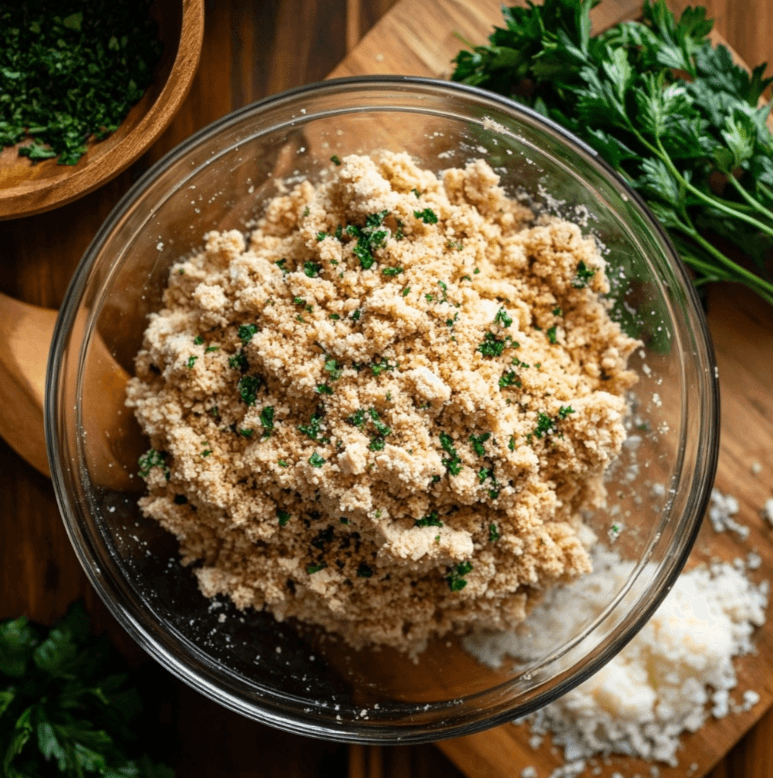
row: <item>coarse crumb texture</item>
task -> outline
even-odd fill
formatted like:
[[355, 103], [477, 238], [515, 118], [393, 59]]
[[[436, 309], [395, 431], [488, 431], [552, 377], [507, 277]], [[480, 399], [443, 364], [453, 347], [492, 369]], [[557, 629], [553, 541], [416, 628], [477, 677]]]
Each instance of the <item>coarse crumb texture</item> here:
[[[552, 735], [552, 743], [563, 748], [566, 765], [583, 773], [587, 760], [614, 754], [630, 756], [677, 765], [680, 734], [697, 731], [710, 715], [716, 718], [750, 709], [761, 699], [754, 690], [746, 690], [736, 702], [730, 696], [738, 681], [732, 658], [752, 651], [752, 630], [764, 623], [769, 589], [767, 581], [755, 586], [747, 577], [748, 566], [740, 559], [733, 564], [717, 563], [682, 574], [654, 616], [616, 657], [584, 683], [528, 718], [532, 735]], [[464, 638], [464, 646], [484, 663], [497, 668], [506, 654], [526, 661], [577, 633], [583, 624], [590, 623], [628, 582], [636, 563], [622, 560], [614, 553], [596, 546], [593, 552], [594, 571], [569, 587], [554, 587], [516, 631], [487, 635], [478, 634]]]
[[473, 628], [503, 629], [523, 619], [533, 598], [551, 584], [590, 571], [588, 552], [578, 538], [580, 510], [603, 503], [602, 475], [624, 441], [625, 392], [636, 380], [625, 364], [636, 343], [622, 333], [599, 296], [609, 290], [596, 242], [569, 222], [540, 217], [506, 196], [497, 177], [483, 160], [437, 175], [416, 167], [407, 155], [386, 153], [376, 158], [348, 155], [318, 186], [306, 181], [270, 201], [247, 242], [239, 231], [207, 234], [205, 250], [172, 266], [162, 310], [151, 317], [127, 397], [154, 449], [142, 462], [149, 490], [140, 507], [179, 537], [183, 564], [198, 563], [196, 571], [204, 595], [228, 594], [239, 607], [267, 608], [279, 619], [294, 617], [340, 633], [354, 646], [376, 642], [415, 652], [432, 636]]

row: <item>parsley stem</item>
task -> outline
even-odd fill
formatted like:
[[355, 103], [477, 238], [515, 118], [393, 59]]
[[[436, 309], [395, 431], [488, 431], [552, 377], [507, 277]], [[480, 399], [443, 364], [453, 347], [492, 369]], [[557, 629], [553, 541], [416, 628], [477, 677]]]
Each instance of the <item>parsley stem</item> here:
[[729, 259], [726, 255], [717, 249], [696, 231], [691, 237], [703, 248], [723, 265], [732, 270], [737, 279], [741, 282], [762, 294], [764, 291], [767, 300], [769, 295], [773, 296], [773, 284], [763, 279]]
[[773, 221], [773, 213], [764, 206], [758, 201], [743, 187], [735, 176], [730, 172], [725, 173], [728, 181], [739, 194], [753, 209], [762, 214], [772, 221]]
[[635, 131], [640, 140], [647, 145], [649, 149], [661, 159], [678, 182], [693, 194], [708, 204], [731, 217], [744, 221], [770, 236], [773, 237], [773, 228], [739, 211], [718, 198], [708, 195], [693, 185], [683, 177], [664, 148], [659, 135], [655, 139], [658, 147], [654, 147], [647, 143], [637, 130]]

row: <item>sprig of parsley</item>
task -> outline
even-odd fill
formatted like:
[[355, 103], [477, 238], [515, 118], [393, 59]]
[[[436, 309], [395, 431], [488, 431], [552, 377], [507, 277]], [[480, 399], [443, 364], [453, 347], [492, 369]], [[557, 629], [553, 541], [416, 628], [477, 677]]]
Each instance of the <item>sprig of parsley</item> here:
[[73, 778], [96, 775], [131, 778], [173, 778], [174, 772], [166, 766], [153, 763], [137, 744], [137, 733], [143, 726], [142, 703], [137, 689], [130, 684], [125, 664], [104, 636], [98, 639], [90, 637], [88, 620], [82, 605], [77, 602], [50, 631], [36, 626], [23, 617], [0, 622], [0, 751], [3, 759], [0, 770], [4, 776], [38, 776], [61, 775]]
[[[595, 149], [641, 195], [669, 233], [685, 263], [694, 271], [696, 287], [712, 281], [742, 282], [773, 305], [773, 281], [765, 262], [773, 246], [773, 136], [765, 123], [771, 106], [757, 108], [760, 96], [773, 79], [764, 77], [765, 64], [748, 73], [734, 63], [726, 47], [712, 47], [708, 36], [714, 22], [705, 18], [705, 8], [687, 8], [678, 19], [669, 11], [664, 0], [645, 0], [641, 22], [625, 22], [591, 38], [589, 13], [597, 0], [545, 0], [544, 4], [502, 9], [507, 27], [493, 31], [488, 44], [458, 53], [452, 79], [492, 90], [526, 104], [575, 133]], [[707, 239], [706, 234], [718, 236], [744, 253], [755, 272], [736, 262]], [[579, 267], [574, 286], [586, 286], [591, 269]]]

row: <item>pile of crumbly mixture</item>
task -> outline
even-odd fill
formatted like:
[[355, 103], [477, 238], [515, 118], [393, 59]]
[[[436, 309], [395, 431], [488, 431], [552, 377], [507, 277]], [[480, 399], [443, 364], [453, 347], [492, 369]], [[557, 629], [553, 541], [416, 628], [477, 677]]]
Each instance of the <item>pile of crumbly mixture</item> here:
[[481, 160], [438, 176], [415, 166], [407, 155], [386, 153], [379, 157], [334, 157], [330, 176], [316, 186], [307, 180], [271, 201], [247, 241], [237, 231], [207, 234], [205, 250], [172, 266], [162, 311], [152, 315], [127, 398], [154, 447], [140, 462], [150, 492], [141, 501], [142, 510], [178, 536], [184, 565], [193, 563], [204, 595], [228, 594], [239, 607], [266, 608], [279, 619], [295, 617], [339, 633], [355, 647], [374, 642], [416, 652], [433, 636], [473, 628], [504, 629], [520, 621], [542, 590], [590, 570], [588, 551], [579, 540], [580, 510], [604, 502], [603, 473], [624, 440], [625, 392], [636, 379], [625, 363], [636, 344], [611, 319], [599, 295], [609, 290], [597, 244], [571, 223], [535, 215], [505, 195], [494, 172]]
[[[583, 774], [589, 760], [616, 754], [677, 765], [681, 734], [699, 730], [711, 716], [717, 719], [749, 710], [761, 699], [754, 689], [731, 695], [738, 683], [732, 658], [753, 652], [752, 632], [764, 623], [769, 591], [768, 581], [753, 585], [746, 572], [755, 566], [738, 558], [734, 563], [718, 562], [682, 574], [658, 610], [630, 643], [590, 679], [527, 718], [531, 732], [530, 743], [539, 748], [543, 736], [552, 735], [552, 745], [562, 747], [566, 764], [550, 776]], [[616, 553], [596, 547], [593, 552], [594, 571], [569, 587], [555, 587], [514, 632], [465, 637], [464, 646], [483, 663], [498, 668], [506, 655], [527, 661], [544, 655], [564, 638], [568, 639], [596, 617], [631, 578], [635, 562], [621, 560]]]

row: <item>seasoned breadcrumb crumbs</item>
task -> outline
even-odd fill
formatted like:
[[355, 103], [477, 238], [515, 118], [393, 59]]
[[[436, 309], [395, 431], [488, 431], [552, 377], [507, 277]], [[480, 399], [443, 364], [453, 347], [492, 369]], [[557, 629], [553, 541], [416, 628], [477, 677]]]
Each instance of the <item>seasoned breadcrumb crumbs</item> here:
[[408, 155], [386, 153], [377, 159], [348, 155], [322, 185], [306, 181], [271, 201], [247, 241], [240, 232], [208, 233], [203, 251], [172, 266], [162, 311], [152, 314], [127, 397], [154, 448], [142, 462], [149, 490], [140, 507], [178, 537], [183, 564], [199, 563], [195, 571], [204, 595], [228, 594], [239, 608], [265, 608], [281, 620], [292, 616], [339, 633], [355, 647], [374, 642], [416, 652], [433, 636], [479, 628], [498, 630], [514, 626], [545, 588], [591, 570], [587, 550], [579, 540], [581, 510], [604, 502], [603, 473], [624, 442], [625, 392], [636, 380], [625, 364], [636, 343], [622, 333], [599, 296], [609, 289], [598, 247], [575, 224], [535, 214], [506, 196], [495, 173], [481, 160], [438, 176], [415, 166]]

